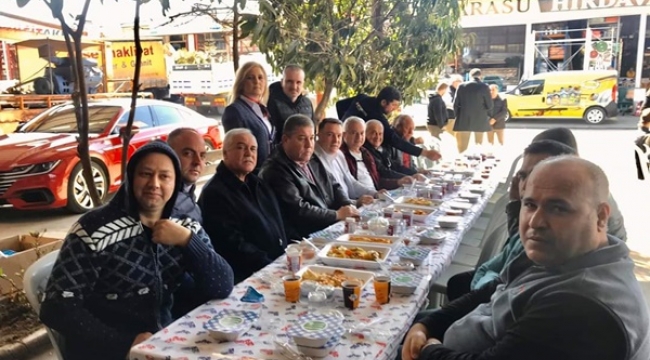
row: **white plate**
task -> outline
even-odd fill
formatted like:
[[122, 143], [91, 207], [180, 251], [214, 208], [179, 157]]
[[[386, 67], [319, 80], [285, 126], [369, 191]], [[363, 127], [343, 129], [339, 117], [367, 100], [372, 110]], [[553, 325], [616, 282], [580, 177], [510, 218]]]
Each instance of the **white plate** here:
[[471, 192], [472, 193], [481, 194], [485, 193], [486, 189], [484, 186], [480, 185], [471, 185], [467, 187], [467, 190]]
[[[375, 235], [353, 234], [345, 234], [336, 239], [337, 242], [348, 242], [352, 244], [359, 245], [374, 245], [385, 246], [395, 248], [403, 243], [402, 238], [398, 236], [387, 236], [383, 235], [381, 236]], [[383, 240], [388, 241], [388, 243], [378, 242], [374, 242], [355, 240], [354, 239], [360, 237], [367, 237], [379, 239]]]
[[429, 255], [432, 249], [421, 247], [407, 247], [405, 246], [400, 248], [397, 252], [397, 254], [401, 261], [409, 261], [413, 263], [417, 266], [421, 265], [425, 261]]
[[[370, 245], [346, 242], [334, 242], [329, 244], [328, 244], [318, 253], [318, 257], [324, 264], [337, 267], [337, 266], [350, 268], [373, 269], [381, 269], [381, 264], [387, 259], [392, 249], [388, 246]], [[356, 247], [369, 251], [373, 250], [378, 251], [381, 255], [380, 259], [376, 261], [341, 258], [327, 256], [327, 255], [331, 248], [336, 246]]]
[[445, 204], [451, 207], [449, 208], [466, 211], [471, 209], [473, 206], [471, 203], [467, 202], [452, 201]]
[[314, 348], [324, 347], [333, 338], [340, 338], [345, 330], [340, 324], [340, 320], [334, 317], [308, 313], [298, 319], [296, 323], [291, 325], [287, 331], [287, 335], [293, 339], [296, 345]]
[[[299, 270], [296, 274], [302, 277], [303, 275], [308, 269], [315, 273], [319, 274], [323, 273], [330, 274], [334, 273], [334, 271], [339, 270], [343, 272], [347, 278], [352, 278], [358, 280], [362, 282], [361, 289], [362, 293], [366, 285], [373, 279], [374, 275], [372, 272], [350, 269], [334, 267], [318, 265], [309, 265]], [[338, 287], [333, 291], [335, 295], [342, 295], [342, 288]]]
[[420, 284], [422, 280], [427, 275], [420, 273], [416, 272], [396, 271], [391, 272], [391, 292], [399, 294], [410, 294], [414, 293], [417, 288]]
[[478, 194], [468, 193], [462, 193], [464, 194], [460, 194], [459, 197], [469, 200], [469, 202], [474, 203], [478, 202], [478, 201], [481, 197], [482, 196]]
[[447, 228], [453, 228], [457, 227], [460, 222], [463, 218], [459, 216], [442, 216], [437, 218], [437, 221], [440, 227]]
[[428, 199], [424, 199], [430, 202], [430, 205], [421, 205], [405, 203], [408, 199], [412, 199], [414, 197], [405, 197], [403, 196], [395, 200], [395, 208], [405, 208], [425, 210], [431, 211], [436, 210], [439, 205], [441, 204], [441, 200]]

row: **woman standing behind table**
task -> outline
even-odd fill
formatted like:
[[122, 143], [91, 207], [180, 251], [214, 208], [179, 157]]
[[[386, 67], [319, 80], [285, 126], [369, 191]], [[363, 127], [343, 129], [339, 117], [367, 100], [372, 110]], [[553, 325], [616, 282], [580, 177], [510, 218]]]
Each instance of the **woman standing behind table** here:
[[275, 129], [272, 124], [269, 113], [265, 104], [268, 97], [267, 75], [264, 69], [259, 63], [253, 62], [248, 62], [241, 67], [237, 72], [231, 96], [231, 103], [226, 108], [222, 118], [222, 122], [225, 132], [235, 128], [246, 128], [250, 130], [256, 139], [258, 144], [257, 153], [257, 163], [254, 173], [256, 174], [272, 150], [272, 141], [274, 137]]

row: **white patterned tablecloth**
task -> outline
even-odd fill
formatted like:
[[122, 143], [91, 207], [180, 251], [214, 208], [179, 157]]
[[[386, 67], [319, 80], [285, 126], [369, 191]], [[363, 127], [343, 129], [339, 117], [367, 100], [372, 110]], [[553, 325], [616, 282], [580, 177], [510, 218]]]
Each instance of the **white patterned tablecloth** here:
[[[286, 302], [279, 282], [282, 276], [288, 274], [284, 255], [237, 286], [227, 299], [208, 302], [173, 323], [145, 342], [131, 349], [130, 360], [180, 359], [196, 360], [235, 359], [241, 360], [252, 359], [280, 360], [286, 358], [275, 349], [273, 341], [275, 335], [283, 336], [289, 325], [308, 312], [309, 307], [305, 300], [295, 304]], [[399, 295], [393, 294], [389, 304], [381, 305], [376, 303], [372, 283], [364, 288], [359, 308], [353, 311], [344, 308], [342, 298], [335, 297], [326, 307], [340, 311], [344, 315], [343, 326], [348, 328], [363, 323], [372, 323], [373, 328], [383, 330], [382, 336], [368, 336], [346, 333], [337, 346], [329, 352], [327, 359], [393, 359], [403, 337], [426, 300], [431, 282], [441, 275], [450, 264], [464, 235], [478, 218], [494, 191], [496, 184], [491, 184], [483, 196], [464, 217], [464, 221], [454, 230], [444, 230], [448, 237], [438, 245], [430, 246], [431, 251], [428, 258], [417, 271], [425, 275], [413, 295]], [[216, 342], [202, 326], [222, 309], [250, 309], [256, 306], [239, 301], [250, 285], [266, 297], [262, 305], [258, 305], [261, 318], [256, 325], [233, 342]], [[317, 237], [335, 238], [343, 232], [343, 224], [339, 223], [313, 235]], [[434, 226], [442, 210], [431, 214], [427, 219], [427, 225]], [[271, 284], [261, 279], [276, 279], [277, 284]], [[445, 200], [453, 199], [456, 194], [451, 194]], [[273, 327], [271, 321], [276, 321]]]

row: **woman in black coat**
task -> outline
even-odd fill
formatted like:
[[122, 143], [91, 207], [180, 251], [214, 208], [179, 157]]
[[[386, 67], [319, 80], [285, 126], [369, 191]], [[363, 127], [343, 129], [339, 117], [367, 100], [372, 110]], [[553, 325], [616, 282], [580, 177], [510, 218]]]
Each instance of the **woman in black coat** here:
[[265, 70], [259, 63], [253, 62], [248, 62], [241, 67], [237, 72], [231, 96], [231, 104], [227, 106], [222, 117], [222, 122], [225, 132], [235, 128], [246, 128], [250, 130], [256, 139], [258, 144], [257, 155], [257, 166], [254, 173], [258, 173], [259, 169], [271, 152], [275, 130], [268, 111], [265, 104], [268, 97], [267, 75]]

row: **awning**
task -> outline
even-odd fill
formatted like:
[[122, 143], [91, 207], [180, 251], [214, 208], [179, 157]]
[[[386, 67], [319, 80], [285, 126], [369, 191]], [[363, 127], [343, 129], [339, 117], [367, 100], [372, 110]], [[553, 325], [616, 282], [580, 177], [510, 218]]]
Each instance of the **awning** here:
[[146, 31], [146, 36], [161, 36], [182, 35], [208, 33], [227, 32], [232, 30], [229, 28], [225, 28], [213, 20], [210, 16], [204, 15], [188, 15], [176, 18], [173, 22], [156, 27]]

